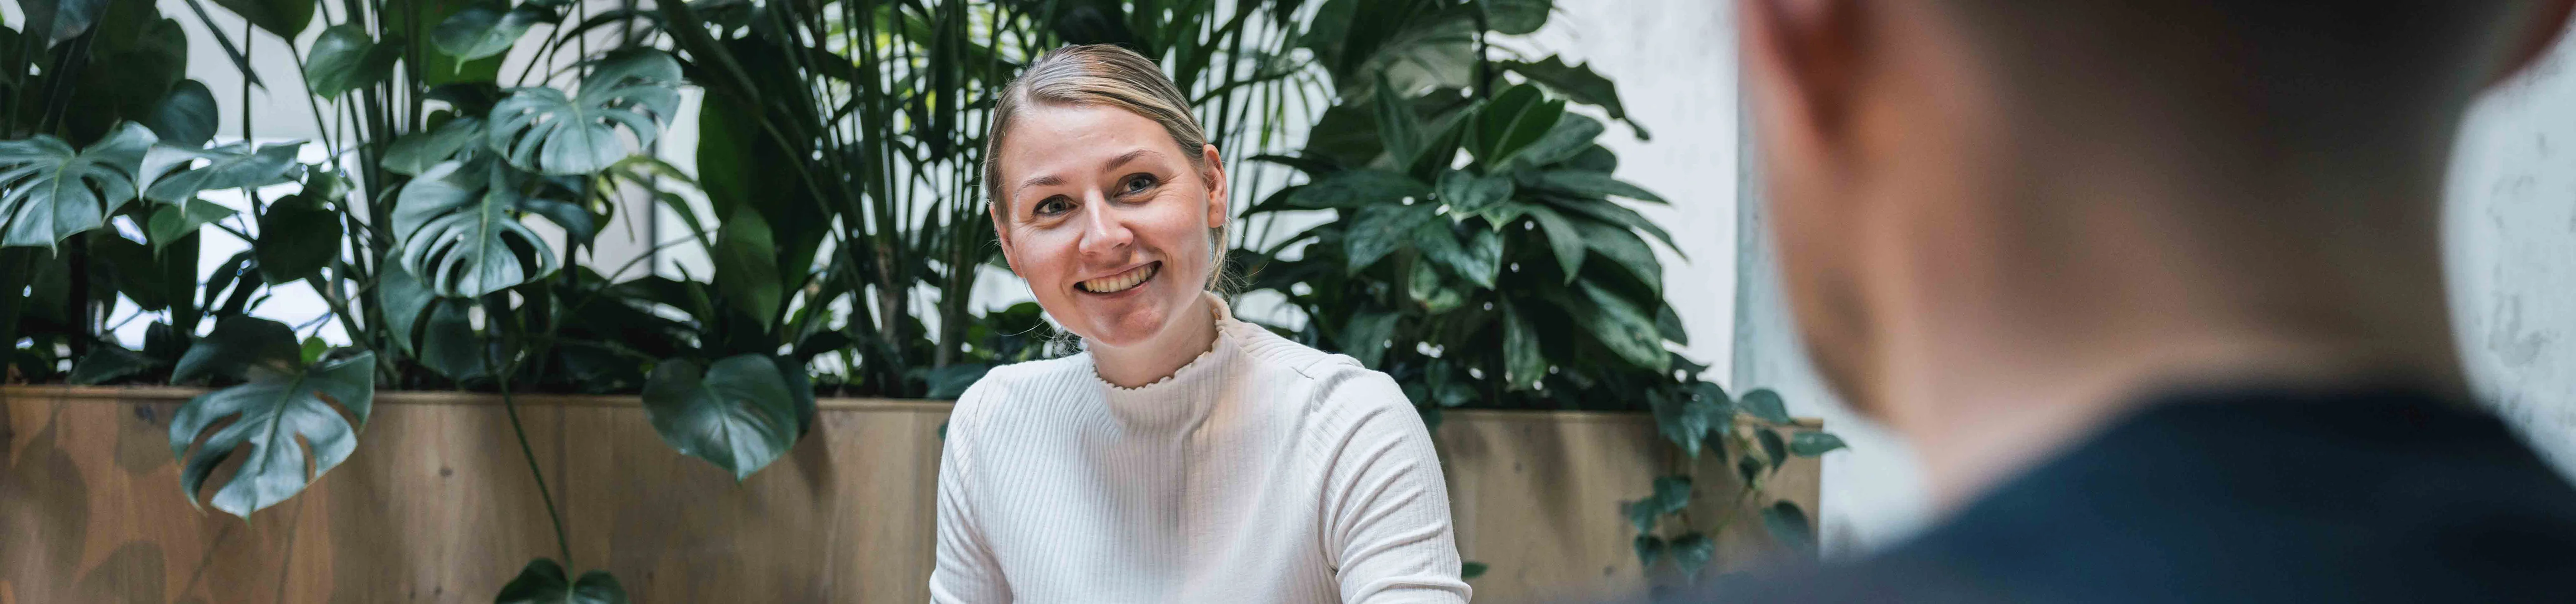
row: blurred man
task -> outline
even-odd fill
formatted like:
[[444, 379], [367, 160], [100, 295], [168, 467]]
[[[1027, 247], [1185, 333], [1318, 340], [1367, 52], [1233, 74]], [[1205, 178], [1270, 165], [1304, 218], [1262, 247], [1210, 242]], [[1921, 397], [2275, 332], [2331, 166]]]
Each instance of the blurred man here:
[[2576, 601], [2576, 491], [2469, 398], [2450, 333], [2438, 232], [2441, 186], [2455, 131], [2475, 95], [2535, 60], [2563, 29], [2570, 0], [2365, 2], [2282, 0], [1740, 0], [1745, 78], [1789, 300], [1817, 366], [1850, 402], [1919, 446], [1943, 521], [1909, 543], [1799, 581], [1739, 582], [1677, 601]]

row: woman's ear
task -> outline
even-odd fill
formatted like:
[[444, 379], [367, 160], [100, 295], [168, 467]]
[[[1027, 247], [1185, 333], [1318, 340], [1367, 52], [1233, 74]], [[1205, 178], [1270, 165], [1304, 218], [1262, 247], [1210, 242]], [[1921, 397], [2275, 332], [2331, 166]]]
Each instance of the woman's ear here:
[[1204, 144], [1202, 151], [1202, 160], [1207, 169], [1204, 177], [1209, 184], [1208, 228], [1221, 228], [1230, 217], [1228, 181], [1218, 148], [1211, 144]]
[[1018, 276], [1015, 249], [1012, 244], [1003, 208], [1006, 203], [987, 202], [988, 213], [996, 232], [998, 244], [1005, 258], [1007, 269]]

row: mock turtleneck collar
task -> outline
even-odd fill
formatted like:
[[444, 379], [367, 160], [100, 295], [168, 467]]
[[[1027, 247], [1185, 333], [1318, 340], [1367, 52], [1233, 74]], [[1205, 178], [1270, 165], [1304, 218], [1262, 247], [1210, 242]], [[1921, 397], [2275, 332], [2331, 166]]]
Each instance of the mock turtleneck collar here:
[[1227, 381], [1225, 377], [1241, 355], [1242, 343], [1232, 327], [1236, 322], [1225, 302], [1213, 293], [1205, 293], [1205, 297], [1212, 309], [1215, 337], [1208, 350], [1162, 379], [1134, 388], [1119, 387], [1099, 378], [1095, 366], [1093, 378], [1104, 391], [1109, 410], [1123, 422], [1132, 425], [1172, 427], [1197, 422], [1220, 397]]

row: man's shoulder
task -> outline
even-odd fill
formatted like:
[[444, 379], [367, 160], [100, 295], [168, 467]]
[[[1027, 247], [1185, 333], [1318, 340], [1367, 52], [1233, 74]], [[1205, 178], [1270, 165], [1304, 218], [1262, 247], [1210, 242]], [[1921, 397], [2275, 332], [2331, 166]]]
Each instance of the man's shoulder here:
[[1909, 542], [1862, 560], [1764, 580], [1739, 581], [1715, 591], [1746, 601], [2057, 602], [2313, 601], [2565, 601], [2564, 577], [2576, 576], [2576, 489], [2523, 445], [2502, 423], [2468, 405], [2410, 393], [2370, 392], [2311, 394], [2198, 392], [2169, 397], [1995, 489]]

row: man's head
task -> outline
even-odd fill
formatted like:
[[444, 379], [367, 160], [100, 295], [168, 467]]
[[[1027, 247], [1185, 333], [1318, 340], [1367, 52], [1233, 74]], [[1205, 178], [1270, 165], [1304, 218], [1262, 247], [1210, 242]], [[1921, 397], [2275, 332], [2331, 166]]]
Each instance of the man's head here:
[[2473, 96], [2542, 53], [2566, 18], [2571, 1], [2349, 2], [2286, 0], [1956, 0], [1940, 2], [1848, 0], [1740, 0], [1738, 15], [1749, 100], [1789, 301], [1811, 353], [1830, 382], [1860, 408], [1885, 415], [1885, 404], [1942, 371], [1933, 354], [2002, 359], [2053, 353], [2019, 343], [2058, 341], [2116, 342], [2137, 334], [2182, 331], [2363, 333], [2448, 348], [2447, 337], [2380, 328], [2393, 316], [2441, 332], [2437, 191], [2453, 130]]

